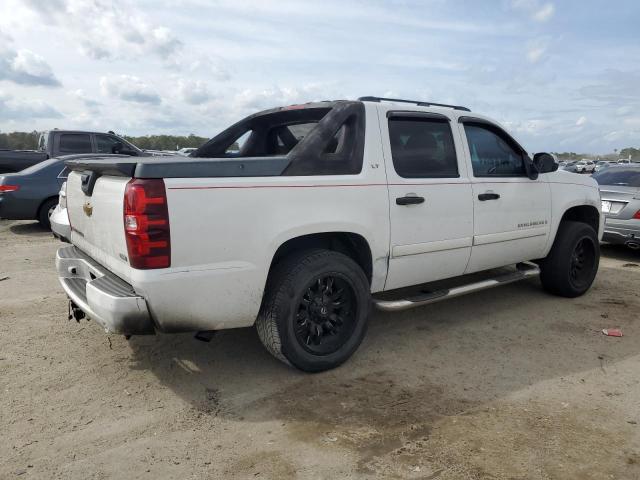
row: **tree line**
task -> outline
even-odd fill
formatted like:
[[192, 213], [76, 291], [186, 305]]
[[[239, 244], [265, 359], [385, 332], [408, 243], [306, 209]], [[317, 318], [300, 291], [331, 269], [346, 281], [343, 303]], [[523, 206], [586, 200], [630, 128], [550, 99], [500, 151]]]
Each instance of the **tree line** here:
[[[175, 150], [187, 147], [199, 147], [209, 139], [191, 134], [187, 136], [167, 135], [155, 135], [135, 136], [119, 135], [121, 136], [141, 149], [162, 150]], [[30, 150], [37, 149], [40, 132], [33, 131], [31, 132], [16, 132], [6, 133], [0, 132], [0, 149], [23, 150]]]

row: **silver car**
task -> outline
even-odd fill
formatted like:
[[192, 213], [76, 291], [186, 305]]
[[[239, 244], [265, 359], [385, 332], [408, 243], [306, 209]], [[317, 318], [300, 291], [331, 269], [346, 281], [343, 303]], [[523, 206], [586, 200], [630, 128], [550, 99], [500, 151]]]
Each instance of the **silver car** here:
[[602, 211], [605, 216], [605, 225], [603, 241], [616, 244], [623, 244], [633, 249], [640, 249], [640, 166], [620, 166], [616, 168], [608, 168], [594, 174], [593, 178], [598, 182], [602, 201]]

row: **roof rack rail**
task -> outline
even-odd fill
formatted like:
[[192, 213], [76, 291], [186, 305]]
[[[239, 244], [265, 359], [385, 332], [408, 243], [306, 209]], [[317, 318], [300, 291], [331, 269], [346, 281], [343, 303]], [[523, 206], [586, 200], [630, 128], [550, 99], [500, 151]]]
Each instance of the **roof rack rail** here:
[[443, 107], [470, 112], [471, 110], [469, 108], [462, 106], [437, 103], [414, 100], [399, 99], [371, 96], [358, 97], [358, 101], [365, 101], [380, 102], [384, 101], [393, 102], [410, 103], [415, 104], [419, 106], [432, 107]]

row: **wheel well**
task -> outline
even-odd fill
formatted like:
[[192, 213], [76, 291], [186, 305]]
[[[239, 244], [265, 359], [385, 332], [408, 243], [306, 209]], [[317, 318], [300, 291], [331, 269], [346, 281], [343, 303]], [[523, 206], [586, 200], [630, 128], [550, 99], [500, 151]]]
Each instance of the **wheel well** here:
[[270, 271], [280, 261], [288, 255], [296, 251], [317, 248], [335, 251], [346, 255], [355, 261], [363, 270], [370, 284], [372, 277], [372, 256], [370, 248], [365, 238], [358, 234], [347, 232], [325, 232], [306, 235], [294, 238], [287, 241], [278, 248], [271, 262]]
[[600, 212], [595, 207], [587, 205], [583, 205], [570, 208], [564, 214], [561, 221], [576, 221], [588, 224], [597, 232], [599, 228], [599, 220]]
[[37, 216], [39, 216], [42, 210], [42, 209], [47, 202], [53, 200], [58, 201], [58, 196], [52, 196], [43, 200], [38, 207], [37, 214]]

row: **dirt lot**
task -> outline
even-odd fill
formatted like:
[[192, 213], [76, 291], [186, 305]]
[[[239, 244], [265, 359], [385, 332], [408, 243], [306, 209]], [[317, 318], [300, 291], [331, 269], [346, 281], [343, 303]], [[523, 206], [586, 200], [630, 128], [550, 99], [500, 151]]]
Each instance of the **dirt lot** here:
[[[67, 304], [52, 267], [54, 252], [60, 244], [32, 223], [0, 221], [0, 280], [0, 309], [0, 433], [0, 478], [278, 478], [295, 478], [546, 479], [640, 479], [640, 253], [605, 246], [599, 275], [593, 289], [582, 298], [567, 300], [546, 295], [536, 279], [395, 315], [375, 313], [366, 340], [354, 358], [338, 370], [316, 375], [305, 375], [277, 362], [263, 349], [253, 329], [220, 332], [208, 345], [185, 335], [136, 338], [108, 337], [94, 322], [67, 322]], [[606, 327], [622, 327], [624, 338], [604, 337], [599, 331]]]

